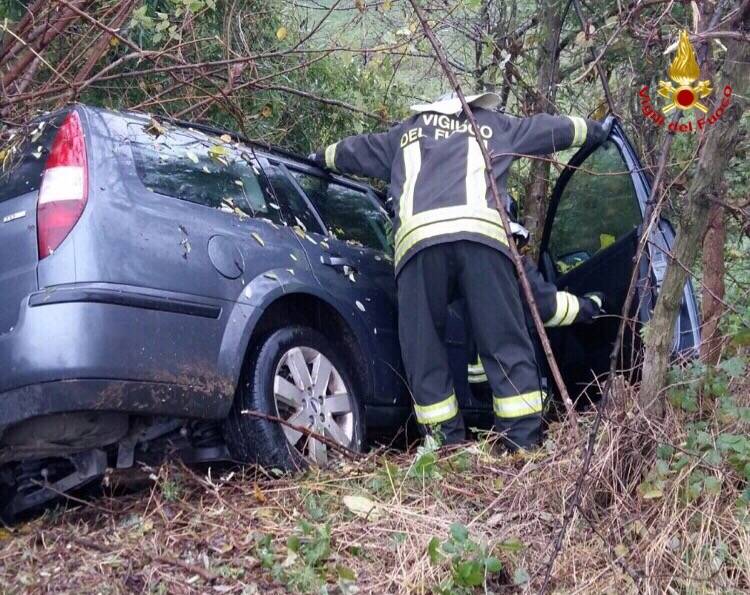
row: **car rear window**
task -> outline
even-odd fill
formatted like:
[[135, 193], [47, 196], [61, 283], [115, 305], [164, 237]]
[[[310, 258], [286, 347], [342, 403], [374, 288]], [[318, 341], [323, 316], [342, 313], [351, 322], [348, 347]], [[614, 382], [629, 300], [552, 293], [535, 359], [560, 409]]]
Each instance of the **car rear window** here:
[[222, 210], [231, 211], [238, 209], [249, 216], [268, 219], [277, 223], [281, 222], [280, 206], [271, 200], [261, 186], [260, 171], [250, 149], [194, 130], [171, 127], [131, 124], [129, 128], [131, 145], [138, 175], [143, 184], [150, 190], [159, 194]]
[[64, 113], [59, 113], [49, 118], [34, 122], [24, 128], [11, 131], [3, 136], [0, 140], [0, 202], [31, 192], [38, 190], [41, 184], [41, 180], [48, 153]]

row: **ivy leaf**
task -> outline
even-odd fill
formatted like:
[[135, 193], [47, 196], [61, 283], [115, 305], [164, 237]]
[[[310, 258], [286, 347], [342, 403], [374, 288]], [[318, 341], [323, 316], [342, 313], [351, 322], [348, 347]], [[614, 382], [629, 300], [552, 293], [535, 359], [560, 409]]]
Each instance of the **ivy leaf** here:
[[639, 486], [639, 490], [643, 499], [657, 499], [663, 497], [663, 490], [661, 486], [657, 483], [651, 482], [644, 482]]
[[706, 491], [710, 494], [714, 495], [718, 495], [721, 491], [721, 487], [722, 483], [720, 479], [714, 476], [707, 476], [704, 481], [704, 487]]
[[488, 573], [496, 573], [502, 571], [502, 564], [500, 560], [494, 556], [490, 556], [485, 559], [485, 568]]
[[458, 583], [463, 586], [474, 587], [481, 585], [484, 580], [484, 576], [483, 567], [478, 560], [474, 559], [468, 561], [458, 562], [456, 569], [456, 578]]
[[460, 543], [464, 543], [468, 539], [469, 533], [467, 528], [465, 525], [458, 523], [453, 523], [450, 527], [450, 533], [453, 540]]
[[356, 581], [356, 575], [355, 571], [348, 567], [341, 565], [337, 565], [336, 569], [339, 579], [354, 582], [352, 581]]
[[292, 534], [287, 540], [287, 548], [294, 552], [298, 552], [300, 547], [300, 540], [298, 536]]
[[499, 544], [500, 548], [511, 553], [521, 552], [525, 547], [522, 541], [516, 537], [512, 537]]
[[733, 357], [722, 362], [719, 367], [731, 377], [736, 378], [743, 376], [745, 369], [745, 363], [741, 357]]
[[443, 556], [440, 550], [440, 542], [437, 537], [432, 537], [428, 544], [427, 550], [430, 561], [433, 565], [437, 564], [442, 560]]
[[437, 455], [432, 452], [428, 452], [419, 456], [415, 462], [409, 473], [409, 476], [421, 478], [428, 478], [434, 475], [436, 469], [437, 459]]

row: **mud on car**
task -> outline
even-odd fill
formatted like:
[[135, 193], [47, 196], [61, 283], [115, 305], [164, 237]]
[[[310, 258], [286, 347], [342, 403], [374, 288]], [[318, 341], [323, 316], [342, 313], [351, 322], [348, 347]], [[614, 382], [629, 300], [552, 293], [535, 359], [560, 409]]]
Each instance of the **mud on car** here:
[[[406, 422], [411, 407], [399, 356], [389, 224], [382, 197], [366, 184], [326, 172], [298, 156], [252, 143], [232, 133], [188, 123], [158, 121], [149, 116], [76, 105], [33, 121], [4, 140], [0, 187], [0, 512], [10, 518], [102, 476], [104, 471], [160, 462], [168, 452], [188, 462], [233, 460], [286, 470], [329, 461], [332, 443], [360, 451], [376, 437], [392, 435]], [[593, 151], [576, 155], [554, 189], [539, 265], [546, 278], [575, 293], [604, 291], [610, 313], [622, 307], [650, 186], [633, 150], [616, 121], [608, 142]], [[605, 317], [591, 326], [558, 329], [551, 337], [567, 382], [575, 394], [605, 370], [618, 319]], [[470, 425], [487, 425], [491, 405], [482, 386], [469, 387], [465, 377], [471, 343], [455, 310], [446, 336], [460, 404]], [[640, 275], [637, 318], [648, 320], [675, 234], [664, 219], [653, 235]], [[687, 284], [674, 349], [687, 353], [698, 344], [698, 319], [692, 288]], [[598, 171], [630, 173], [618, 176], [590, 175]], [[322, 442], [310, 436], [308, 430], [326, 437]]]

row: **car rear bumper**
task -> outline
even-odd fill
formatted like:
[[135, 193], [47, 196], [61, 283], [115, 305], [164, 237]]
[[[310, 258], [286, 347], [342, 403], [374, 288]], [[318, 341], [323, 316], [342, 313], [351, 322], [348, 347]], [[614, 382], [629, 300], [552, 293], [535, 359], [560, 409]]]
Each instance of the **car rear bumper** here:
[[201, 391], [192, 386], [183, 386], [167, 383], [128, 381], [104, 379], [78, 379], [41, 383], [12, 390], [0, 394], [0, 435], [4, 429], [22, 421], [38, 416], [77, 411], [117, 411], [135, 414], [164, 415], [179, 417], [196, 417], [209, 419], [221, 417], [211, 399], [207, 399]]
[[232, 374], [221, 371], [219, 360], [224, 332], [232, 304], [155, 290], [108, 284], [75, 284], [56, 287], [30, 295], [23, 303], [17, 325], [0, 338], [0, 426], [44, 413], [91, 409], [221, 418], [231, 405], [235, 381]]

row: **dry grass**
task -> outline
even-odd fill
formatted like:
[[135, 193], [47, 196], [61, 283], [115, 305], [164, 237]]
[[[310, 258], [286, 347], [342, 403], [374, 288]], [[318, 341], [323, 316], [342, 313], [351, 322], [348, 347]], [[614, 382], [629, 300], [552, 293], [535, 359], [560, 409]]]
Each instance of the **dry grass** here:
[[[331, 523], [330, 555], [316, 570], [331, 592], [341, 592], [336, 580], [342, 566], [354, 570], [359, 593], [428, 593], [451, 573], [448, 563], [432, 564], [426, 550], [431, 537], [446, 538], [452, 522], [466, 524], [473, 540], [485, 543], [503, 562], [504, 570], [487, 582], [487, 592], [517, 592], [538, 589], [581, 465], [581, 447], [571, 442], [569, 431], [554, 426], [544, 450], [533, 455], [493, 456], [488, 439], [458, 450], [441, 451], [432, 477], [412, 477], [417, 453], [376, 454], [359, 463], [342, 463], [335, 471], [311, 471], [299, 478], [269, 479], [248, 470], [217, 476], [170, 465], [159, 469], [148, 490], [116, 498], [104, 497], [52, 513], [2, 533], [0, 544], [0, 590], [7, 592], [181, 592], [283, 593], [303, 585], [304, 563], [285, 548], [289, 536], [302, 536], [302, 520], [314, 528]], [[636, 410], [629, 392], [623, 388], [603, 424], [583, 498], [553, 569], [552, 590], [562, 593], [706, 593], [747, 592], [750, 588], [750, 538], [748, 522], [737, 513], [736, 501], [743, 487], [739, 476], [727, 466], [711, 467], [697, 458], [665, 482], [659, 494], [645, 494], [641, 484], [656, 465], [656, 445], [669, 442], [679, 449], [685, 438], [680, 416], [671, 410], [663, 424], [647, 424]], [[696, 466], [721, 479], [721, 490], [685, 502], [685, 480]], [[342, 503], [346, 495], [364, 495], [378, 504], [368, 518], [355, 514]], [[269, 563], [275, 570], [262, 567], [262, 536], [270, 536]], [[514, 586], [524, 570], [531, 581]], [[592, 423], [592, 413], [582, 423]]]

